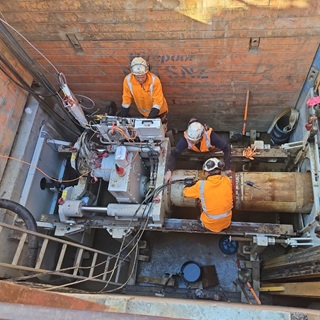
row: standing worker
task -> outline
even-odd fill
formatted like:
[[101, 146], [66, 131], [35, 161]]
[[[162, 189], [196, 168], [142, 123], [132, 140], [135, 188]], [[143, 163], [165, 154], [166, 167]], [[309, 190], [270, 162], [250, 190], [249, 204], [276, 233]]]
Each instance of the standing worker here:
[[175, 148], [171, 153], [168, 163], [168, 169], [164, 178], [166, 184], [171, 180], [172, 171], [174, 170], [177, 157], [186, 149], [188, 149], [197, 152], [208, 152], [216, 148], [220, 149], [224, 153], [225, 173], [230, 176], [231, 172], [230, 167], [231, 150], [229, 144], [217, 134], [214, 131], [214, 130], [206, 125], [202, 125], [196, 118], [193, 118], [189, 121], [187, 130], [184, 132], [184, 136], [180, 138]]
[[190, 186], [187, 185], [183, 190], [183, 195], [188, 198], [197, 198], [201, 200], [202, 211], [200, 218], [202, 225], [207, 229], [214, 232], [218, 232], [230, 226], [231, 222], [233, 202], [232, 188], [231, 179], [227, 176], [221, 176], [221, 172], [224, 167], [224, 162], [216, 158], [210, 158], [204, 163], [203, 168], [206, 180], [200, 180]]
[[129, 109], [133, 99], [137, 108], [137, 109], [143, 117], [150, 118], [160, 118], [162, 123], [166, 126], [167, 124], [167, 120], [168, 106], [162, 90], [162, 86], [159, 77], [149, 71], [149, 66], [146, 61], [146, 60], [140, 57], [137, 57], [132, 60], [130, 67], [131, 73], [124, 78], [123, 85], [121, 116], [126, 117], [129, 113]]

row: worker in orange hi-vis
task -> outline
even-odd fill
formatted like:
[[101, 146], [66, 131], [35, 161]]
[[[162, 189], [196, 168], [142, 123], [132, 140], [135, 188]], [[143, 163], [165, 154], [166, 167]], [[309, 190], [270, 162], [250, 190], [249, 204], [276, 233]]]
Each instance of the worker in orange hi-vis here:
[[183, 136], [179, 139], [175, 147], [172, 151], [170, 155], [166, 172], [164, 178], [165, 183], [171, 182], [172, 173], [175, 167], [176, 160], [183, 151], [187, 149], [190, 150], [203, 153], [211, 151], [216, 148], [220, 149], [224, 153], [225, 170], [225, 174], [229, 176], [232, 174], [231, 167], [231, 148], [229, 144], [223, 139], [211, 128], [206, 125], [199, 122], [197, 118], [191, 118], [188, 124], [187, 130], [185, 131]]
[[166, 129], [167, 120], [168, 106], [163, 93], [161, 81], [158, 76], [150, 72], [149, 66], [144, 58], [136, 57], [131, 62], [130, 67], [131, 73], [124, 78], [123, 85], [121, 116], [126, 117], [128, 116], [130, 107], [134, 100], [137, 109], [144, 118], [160, 118]]
[[222, 176], [221, 172], [224, 166], [224, 162], [216, 158], [210, 158], [204, 163], [203, 168], [206, 180], [200, 180], [190, 185], [186, 185], [183, 191], [183, 195], [188, 198], [198, 198], [201, 202], [202, 211], [200, 218], [203, 227], [213, 232], [218, 232], [230, 226], [231, 222], [232, 214], [233, 201], [232, 186], [230, 178], [227, 176]]

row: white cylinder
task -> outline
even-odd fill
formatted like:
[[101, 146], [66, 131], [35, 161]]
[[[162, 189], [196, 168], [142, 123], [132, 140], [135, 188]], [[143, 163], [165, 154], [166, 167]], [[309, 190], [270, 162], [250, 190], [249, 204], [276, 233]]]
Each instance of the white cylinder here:
[[59, 206], [59, 214], [61, 214], [67, 217], [82, 217], [81, 207], [82, 205], [82, 200], [66, 200], [64, 203]]

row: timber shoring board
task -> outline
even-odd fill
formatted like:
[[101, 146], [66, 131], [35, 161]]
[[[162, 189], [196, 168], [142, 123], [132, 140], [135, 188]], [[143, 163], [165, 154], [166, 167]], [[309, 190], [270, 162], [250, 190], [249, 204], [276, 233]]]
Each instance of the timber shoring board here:
[[160, 285], [165, 286], [163, 285], [170, 286], [174, 286], [175, 283], [174, 278], [170, 278], [170, 279], [163, 277], [163, 278], [147, 276], [140, 276], [142, 275], [138, 276], [137, 281], [139, 283], [144, 283]]
[[[286, 160], [288, 157], [288, 153], [286, 150], [277, 148], [272, 148], [270, 149], [262, 149], [256, 150], [260, 153], [256, 155], [255, 154], [255, 158], [264, 159], [264, 158], [271, 159]], [[190, 158], [195, 159], [203, 160], [212, 157], [223, 157], [223, 152], [218, 149], [213, 150], [208, 152], [202, 153], [196, 153], [192, 151], [188, 150], [184, 150], [179, 157], [180, 160], [185, 159], [190, 160]], [[248, 159], [243, 156], [243, 152], [245, 148], [237, 147], [233, 147], [231, 151], [231, 155], [232, 159], [237, 158], [237, 160], [244, 160], [248, 161]]]
[[261, 286], [259, 290], [261, 292], [270, 294], [275, 295], [284, 295], [302, 297], [320, 298], [320, 284], [319, 280], [314, 282], [305, 282], [283, 283], [266, 283]]
[[[279, 236], [296, 236], [292, 225], [288, 224], [259, 223], [251, 222], [240, 222], [232, 221], [230, 227], [216, 234], [238, 235], [247, 236], [259, 234]], [[169, 218], [165, 219], [162, 227], [147, 226], [144, 230], [167, 232], [180, 232], [210, 234], [214, 233], [202, 227], [200, 223], [196, 220], [186, 219], [179, 219]], [[89, 220], [81, 219], [77, 219], [77, 224], [79, 225], [83, 224], [92, 228], [102, 228], [118, 226], [128, 226], [128, 221], [115, 220], [112, 218], [93, 217]], [[131, 226], [137, 228], [145, 222], [142, 220], [131, 222]]]
[[[217, 234], [240, 235], [260, 234], [271, 235], [294, 235], [293, 225], [276, 224], [266, 223], [237, 222], [231, 222], [230, 227], [221, 231]], [[165, 219], [164, 223], [164, 227], [161, 229], [155, 229], [153, 230], [183, 232], [191, 232], [212, 233], [211, 231], [204, 229], [201, 225], [197, 220], [181, 219]]]
[[284, 280], [307, 279], [311, 279], [320, 278], [320, 246], [303, 249], [293, 249], [294, 251], [284, 255], [268, 260], [264, 261], [261, 271], [261, 277], [262, 281], [275, 280]]

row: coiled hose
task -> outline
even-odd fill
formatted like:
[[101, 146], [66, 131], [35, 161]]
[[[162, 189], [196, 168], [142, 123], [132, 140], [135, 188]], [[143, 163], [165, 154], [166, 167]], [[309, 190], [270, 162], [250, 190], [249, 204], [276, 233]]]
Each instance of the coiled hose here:
[[[28, 230], [36, 232], [38, 231], [36, 221], [30, 211], [23, 206], [18, 203], [11, 200], [5, 199], [0, 199], [0, 208], [6, 209], [12, 211], [18, 215], [24, 222]], [[38, 241], [36, 237], [32, 235], [28, 235], [28, 251], [26, 257], [26, 267], [35, 267], [37, 257], [38, 249]]]

